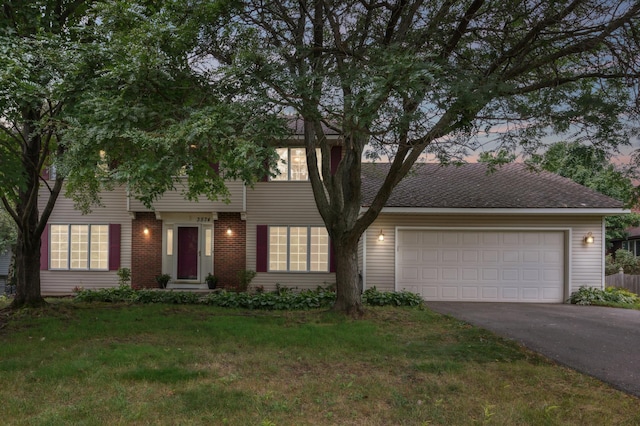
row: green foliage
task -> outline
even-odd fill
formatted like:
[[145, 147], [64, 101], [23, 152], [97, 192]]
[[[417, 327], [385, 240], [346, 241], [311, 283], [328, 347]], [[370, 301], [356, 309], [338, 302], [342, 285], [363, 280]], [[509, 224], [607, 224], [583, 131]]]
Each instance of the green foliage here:
[[200, 301], [200, 294], [192, 292], [168, 291], [159, 291], [151, 289], [143, 289], [137, 291], [134, 298], [130, 300], [133, 303], [139, 303], [143, 304], [152, 303], [177, 304], [198, 304]]
[[16, 224], [3, 207], [0, 202], [0, 254], [5, 252], [15, 244], [17, 237]]
[[304, 310], [330, 307], [335, 302], [335, 293], [321, 288], [317, 290], [305, 290], [298, 292], [282, 289], [276, 292], [249, 294], [251, 293], [222, 292], [209, 294], [203, 298], [202, 303], [213, 306], [251, 309], [274, 310]]
[[[118, 302], [137, 303], [200, 304], [219, 307], [258, 310], [306, 310], [330, 307], [335, 301], [336, 294], [330, 287], [319, 287], [315, 290], [308, 290], [296, 291], [292, 289], [280, 286], [276, 291], [252, 293], [221, 290], [203, 295], [195, 292], [161, 291], [150, 289], [135, 290], [127, 286], [94, 290], [79, 290], [75, 296], [75, 300], [83, 302]], [[397, 292], [381, 292], [373, 288], [367, 290], [363, 295], [363, 302], [370, 306], [400, 306], [417, 307], [423, 305], [423, 301], [419, 295], [405, 291]]]
[[130, 282], [131, 278], [131, 272], [130, 268], [124, 268], [122, 267], [117, 270], [117, 275], [119, 279], [118, 282], [120, 286], [128, 286]]
[[[576, 141], [574, 142], [559, 142], [552, 144], [544, 154], [534, 158], [533, 162], [543, 169], [560, 175], [623, 202], [628, 208], [637, 204], [639, 195], [638, 190], [634, 184], [636, 176], [636, 169], [632, 167], [626, 169], [612, 163], [612, 152], [604, 145], [587, 145]], [[626, 228], [640, 225], [640, 214], [634, 213], [623, 215], [606, 217], [606, 235], [607, 247], [612, 239], [623, 239], [627, 236]]]
[[424, 301], [420, 295], [406, 291], [394, 292], [380, 292], [375, 287], [363, 291], [363, 302], [368, 305], [373, 306], [410, 306], [414, 307], [423, 305]]
[[161, 274], [157, 276], [156, 275], [155, 279], [159, 286], [159, 287], [163, 289], [166, 288], [168, 283], [171, 279], [171, 275], [167, 274]]
[[100, 289], [96, 290], [82, 289], [77, 291], [74, 300], [82, 302], [133, 302], [137, 296], [137, 291], [129, 286], [121, 286], [123, 285], [117, 287]]
[[622, 249], [618, 249], [613, 257], [610, 253], [605, 258], [605, 275], [611, 275], [619, 272], [620, 267], [622, 267], [625, 274], [636, 275], [640, 275], [640, 259], [634, 256], [630, 251]]
[[217, 286], [218, 280], [219, 282], [218, 277], [210, 273], [209, 272], [205, 278], [205, 282], [206, 282], [209, 289], [215, 289]]
[[239, 279], [238, 291], [243, 292], [247, 291], [251, 282], [257, 274], [254, 270], [241, 270], [237, 272], [238, 281]]
[[627, 290], [613, 287], [608, 287], [604, 290], [592, 287], [586, 287], [582, 286], [579, 290], [572, 293], [569, 299], [570, 303], [581, 305], [606, 305], [610, 304], [617, 305], [627, 305], [631, 306], [637, 304], [639, 300], [637, 295]]

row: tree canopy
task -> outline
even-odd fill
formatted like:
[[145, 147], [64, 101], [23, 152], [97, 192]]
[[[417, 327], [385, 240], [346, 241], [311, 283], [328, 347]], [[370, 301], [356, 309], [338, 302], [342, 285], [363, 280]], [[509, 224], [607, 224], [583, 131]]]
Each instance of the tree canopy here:
[[[533, 162], [545, 170], [553, 172], [623, 202], [627, 208], [637, 207], [640, 200], [640, 191], [634, 183], [637, 179], [637, 168], [633, 165], [626, 166], [613, 164], [613, 152], [603, 148], [602, 146], [586, 145], [576, 141], [572, 142], [563, 141], [554, 143], [541, 155], [533, 158]], [[640, 214], [636, 213], [626, 215], [612, 216], [606, 218], [606, 235], [607, 245], [610, 246], [613, 239], [624, 239], [627, 235], [627, 228], [640, 225]]]
[[[314, 198], [336, 250], [337, 310], [360, 313], [363, 308], [358, 290], [357, 243], [365, 229], [376, 219], [394, 187], [427, 152], [447, 163], [467, 154], [489, 138], [505, 153], [518, 149], [526, 155], [535, 152], [550, 132], [579, 142], [590, 141], [614, 147], [628, 143], [639, 113], [638, 84], [640, 73], [640, 3], [628, 0], [506, 0], [490, 2], [483, 0], [400, 0], [391, 2], [308, 0], [270, 2], [256, 1], [161, 1], [157, 2], [44, 0], [28, 2], [5, 2], [0, 20], [0, 154], [9, 171], [0, 171], [1, 200], [21, 230], [17, 249], [26, 260], [18, 263], [18, 299], [30, 285], [39, 290], [39, 275], [25, 266], [38, 261], [39, 238], [65, 178], [80, 207], [88, 210], [105, 182], [125, 182], [146, 204], [175, 184], [170, 175], [180, 170], [189, 178], [188, 198], [202, 192], [213, 198], [223, 192], [223, 177], [241, 177], [250, 183], [271, 153], [264, 142], [283, 134], [280, 121], [260, 118], [283, 111], [296, 114], [304, 120], [304, 140]], [[365, 155], [390, 158], [389, 173], [369, 208], [361, 213], [361, 163]], [[36, 209], [41, 170], [51, 162], [59, 168], [46, 208], [41, 212]], [[338, 131], [344, 152], [336, 171], [330, 167], [330, 147], [323, 131]], [[212, 173], [211, 162], [223, 163], [223, 173]], [[324, 158], [318, 171], [316, 147]], [[509, 155], [497, 155], [493, 160], [504, 161]]]
[[[336, 309], [357, 312], [362, 309], [357, 289], [357, 240], [379, 214], [393, 188], [426, 153], [433, 153], [444, 163], [456, 160], [492, 137], [504, 154], [519, 149], [524, 155], [534, 153], [549, 133], [566, 135], [573, 141], [596, 141], [613, 147], [628, 143], [638, 113], [639, 37], [640, 3], [625, 0], [515, 1], [488, 2], [483, 0], [435, 1], [406, 0], [389, 2], [354, 0], [339, 2], [323, 0], [266, 2], [250, 0], [231, 10], [227, 20], [205, 23], [200, 55], [215, 58], [214, 72], [237, 82], [237, 89], [246, 97], [292, 110], [304, 119], [309, 171], [315, 199], [338, 254]], [[360, 163], [368, 147], [372, 157], [384, 154], [390, 158], [390, 171], [370, 207], [360, 214]], [[333, 175], [326, 160], [318, 171], [314, 148], [320, 146], [323, 158], [330, 158], [323, 125], [339, 132], [343, 142], [343, 159]], [[508, 155], [493, 157], [503, 161]]]
[[[240, 178], [251, 184], [264, 169], [272, 151], [265, 147], [267, 139], [282, 133], [282, 120], [265, 119], [269, 105], [232, 100], [222, 86], [203, 77], [192, 65], [192, 56], [201, 33], [192, 9], [182, 7], [183, 3], [168, 0], [155, 2], [42, 0], [26, 2], [5, 2], [0, 13], [0, 160], [0, 201], [17, 226], [16, 263], [17, 292], [13, 306], [43, 304], [40, 294], [39, 260], [40, 237], [66, 180], [67, 195], [76, 199], [78, 208], [86, 211], [99, 202], [99, 192], [119, 184], [127, 184], [131, 194], [148, 205], [163, 192], [175, 188], [176, 176], [183, 175], [190, 181], [184, 195], [191, 199], [200, 193], [213, 198], [227, 195], [223, 179]], [[225, 2], [201, 4], [211, 18], [225, 9]], [[44, 179], [45, 169], [55, 167], [55, 180]], [[41, 187], [48, 194], [41, 200]]]

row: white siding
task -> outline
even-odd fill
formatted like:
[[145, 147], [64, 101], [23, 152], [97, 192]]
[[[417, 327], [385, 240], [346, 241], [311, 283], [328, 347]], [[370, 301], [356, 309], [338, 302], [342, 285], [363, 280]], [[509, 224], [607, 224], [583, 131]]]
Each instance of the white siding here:
[[[121, 258], [120, 267], [131, 268], [131, 219], [126, 207], [127, 196], [123, 186], [101, 194], [102, 206], [94, 208], [91, 213], [84, 215], [74, 209], [73, 201], [61, 195], [58, 199], [48, 223], [75, 224], [89, 224], [93, 223], [108, 224], [121, 224]], [[74, 288], [81, 287], [86, 289], [95, 288], [113, 287], [118, 285], [118, 279], [116, 271], [57, 271], [41, 270], [41, 289], [43, 295], [65, 295], [72, 294]], [[40, 209], [44, 207], [46, 193], [42, 190], [40, 200], [41, 204]]]
[[[262, 182], [256, 184], [253, 189], [247, 187], [247, 269], [256, 270], [256, 225], [275, 225], [324, 226], [324, 223], [316, 207], [310, 183], [306, 182]], [[258, 273], [252, 282], [253, 286], [262, 285], [268, 290], [274, 289], [277, 283], [289, 287], [297, 287], [301, 289], [314, 288], [320, 285], [335, 283], [335, 273]]]
[[[565, 215], [545, 216], [499, 215], [474, 216], [470, 215], [424, 216], [416, 215], [382, 214], [368, 229], [377, 231], [367, 233], [366, 244], [366, 289], [375, 286], [380, 290], [393, 291], [395, 286], [395, 268], [396, 226], [404, 226], [464, 229], [474, 228], [493, 229], [507, 228], [520, 229], [557, 229], [565, 231], [569, 246], [565, 248], [566, 266], [565, 276], [569, 285], [569, 294], [582, 286], [603, 287], [603, 264], [602, 259], [604, 251], [602, 229], [603, 218], [599, 216], [575, 216]], [[587, 232], [592, 232], [595, 238], [594, 244], [584, 245], [583, 239]], [[379, 242], [376, 238], [381, 228], [386, 236], [383, 242]]]
[[[215, 201], [211, 201], [203, 196], [199, 197], [197, 202], [186, 201], [183, 195], [185, 189], [178, 184], [177, 189], [166, 193], [158, 200], [152, 204], [156, 211], [167, 212], [239, 212], [244, 211], [244, 184], [240, 181], [231, 181], [225, 183], [230, 193], [228, 204], [222, 199]], [[141, 202], [132, 197], [129, 199], [129, 210], [136, 212], [147, 212], [152, 210], [146, 208]]]

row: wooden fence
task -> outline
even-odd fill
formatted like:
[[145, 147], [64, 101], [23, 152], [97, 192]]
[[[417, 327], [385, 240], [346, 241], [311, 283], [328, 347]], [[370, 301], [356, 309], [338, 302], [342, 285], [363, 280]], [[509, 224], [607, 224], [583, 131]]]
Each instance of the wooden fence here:
[[636, 294], [640, 294], [640, 275], [629, 275], [622, 273], [611, 275], [605, 277], [605, 284], [608, 288], [610, 286], [624, 288]]

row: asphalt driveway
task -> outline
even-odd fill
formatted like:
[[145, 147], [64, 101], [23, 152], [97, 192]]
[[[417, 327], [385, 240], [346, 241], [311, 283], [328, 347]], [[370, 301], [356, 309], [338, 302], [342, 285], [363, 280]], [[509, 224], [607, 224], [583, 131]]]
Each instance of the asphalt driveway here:
[[427, 302], [427, 306], [437, 312], [445, 314], [491, 331], [503, 337], [517, 341], [526, 347], [559, 363], [581, 372], [595, 377], [621, 390], [640, 397], [640, 311], [623, 309], [561, 304], [529, 304], [446, 302]]

